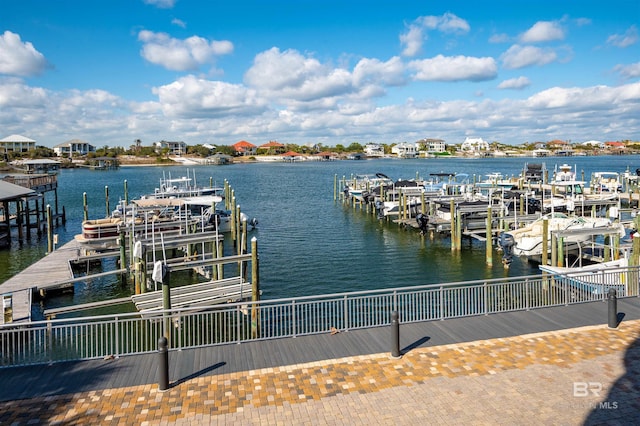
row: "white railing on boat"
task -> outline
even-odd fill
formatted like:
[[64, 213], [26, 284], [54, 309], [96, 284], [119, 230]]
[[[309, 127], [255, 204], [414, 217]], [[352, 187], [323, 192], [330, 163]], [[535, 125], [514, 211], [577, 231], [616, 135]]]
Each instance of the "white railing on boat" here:
[[619, 297], [638, 296], [639, 267], [632, 267], [554, 275], [547, 274], [419, 286], [282, 299], [156, 311], [153, 315], [136, 313], [40, 321], [27, 324], [0, 326], [0, 367], [140, 354], [156, 351], [158, 339], [164, 335], [168, 336], [171, 350], [306, 335], [389, 325], [391, 313], [397, 310], [401, 323], [441, 320], [511, 311], [523, 311], [550, 306], [565, 305], [607, 299], [609, 288], [615, 288]]

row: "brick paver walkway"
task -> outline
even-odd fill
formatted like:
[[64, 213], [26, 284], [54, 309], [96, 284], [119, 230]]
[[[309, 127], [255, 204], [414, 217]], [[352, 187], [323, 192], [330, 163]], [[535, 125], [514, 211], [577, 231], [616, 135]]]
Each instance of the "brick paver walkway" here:
[[392, 359], [387, 353], [197, 378], [182, 382], [165, 392], [158, 392], [156, 384], [0, 403], [0, 425], [51, 424], [78, 425], [112, 424], [116, 425], [195, 424], [341, 425], [368, 424], [380, 425], [397, 424], [537, 424], [640, 424], [640, 320], [623, 322], [618, 329], [596, 326], [411, 350], [400, 359]]

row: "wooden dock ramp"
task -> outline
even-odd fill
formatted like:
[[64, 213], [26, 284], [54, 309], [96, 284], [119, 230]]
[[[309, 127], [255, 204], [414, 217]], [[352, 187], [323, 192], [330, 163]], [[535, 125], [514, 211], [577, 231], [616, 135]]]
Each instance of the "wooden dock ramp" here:
[[[235, 302], [252, 297], [252, 284], [241, 277], [235, 277], [196, 284], [192, 284], [170, 289], [171, 308], [182, 308], [198, 306], [208, 306], [231, 302]], [[162, 291], [155, 291], [136, 295], [131, 297], [136, 307], [142, 314], [163, 311], [163, 295]]]

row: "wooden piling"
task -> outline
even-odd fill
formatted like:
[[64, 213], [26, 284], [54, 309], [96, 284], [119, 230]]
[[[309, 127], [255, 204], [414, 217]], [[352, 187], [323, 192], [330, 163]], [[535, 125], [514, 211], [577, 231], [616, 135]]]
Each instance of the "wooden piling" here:
[[554, 232], [551, 232], [551, 237], [550, 241], [551, 247], [551, 253], [550, 264], [553, 266], [557, 266], [557, 238]]
[[491, 267], [493, 263], [492, 256], [493, 252], [492, 241], [492, 209], [490, 206], [487, 208], [486, 231], [486, 264]]
[[[121, 230], [119, 237], [120, 260], [120, 268], [127, 268], [126, 251], [126, 246], [125, 231]], [[122, 285], [126, 285], [127, 279], [127, 273], [123, 273], [121, 276]]]
[[108, 186], [105, 186], [105, 194], [106, 212], [106, 216], [104, 217], [108, 218], [110, 215], [110, 211], [109, 194], [109, 190]]
[[458, 210], [456, 213], [456, 221], [455, 219], [456, 225], [456, 251], [460, 251], [461, 249], [461, 242], [462, 228], [461, 230], [462, 223], [461, 216], [461, 212]]
[[557, 261], [556, 265], [559, 267], [564, 267], [564, 237], [558, 237], [557, 240], [558, 247], [557, 254]]
[[18, 236], [20, 241], [24, 240], [23, 239], [23, 207], [22, 202], [23, 201], [19, 200], [16, 203], [16, 208], [17, 212], [16, 219], [16, 223], [18, 230]]
[[84, 221], [88, 220], [88, 211], [87, 194], [85, 191], [83, 194], [83, 219]]
[[542, 242], [541, 265], [548, 265], [548, 251], [549, 247], [548, 234], [549, 221], [545, 217], [542, 224]]
[[451, 250], [454, 251], [456, 250], [456, 240], [455, 235], [456, 231], [455, 222], [455, 202], [452, 198], [450, 201], [450, 226], [451, 246]]
[[48, 253], [54, 252], [53, 251], [53, 229], [52, 210], [50, 205], [47, 205], [46, 209], [47, 223], [47, 233], [48, 249]]

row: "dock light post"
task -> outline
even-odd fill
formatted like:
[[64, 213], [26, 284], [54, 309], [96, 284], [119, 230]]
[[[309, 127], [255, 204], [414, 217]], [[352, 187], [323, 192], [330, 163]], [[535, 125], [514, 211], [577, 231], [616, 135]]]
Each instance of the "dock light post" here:
[[400, 348], [400, 333], [399, 315], [397, 311], [393, 311], [391, 315], [391, 340], [392, 344], [391, 357], [397, 359], [401, 357]]
[[617, 300], [616, 289], [610, 288], [608, 294], [608, 328], [617, 328], [618, 323], [617, 312]]
[[169, 386], [169, 372], [168, 349], [168, 341], [165, 337], [161, 337], [158, 341], [158, 379], [159, 391], [164, 391], [168, 390]]

